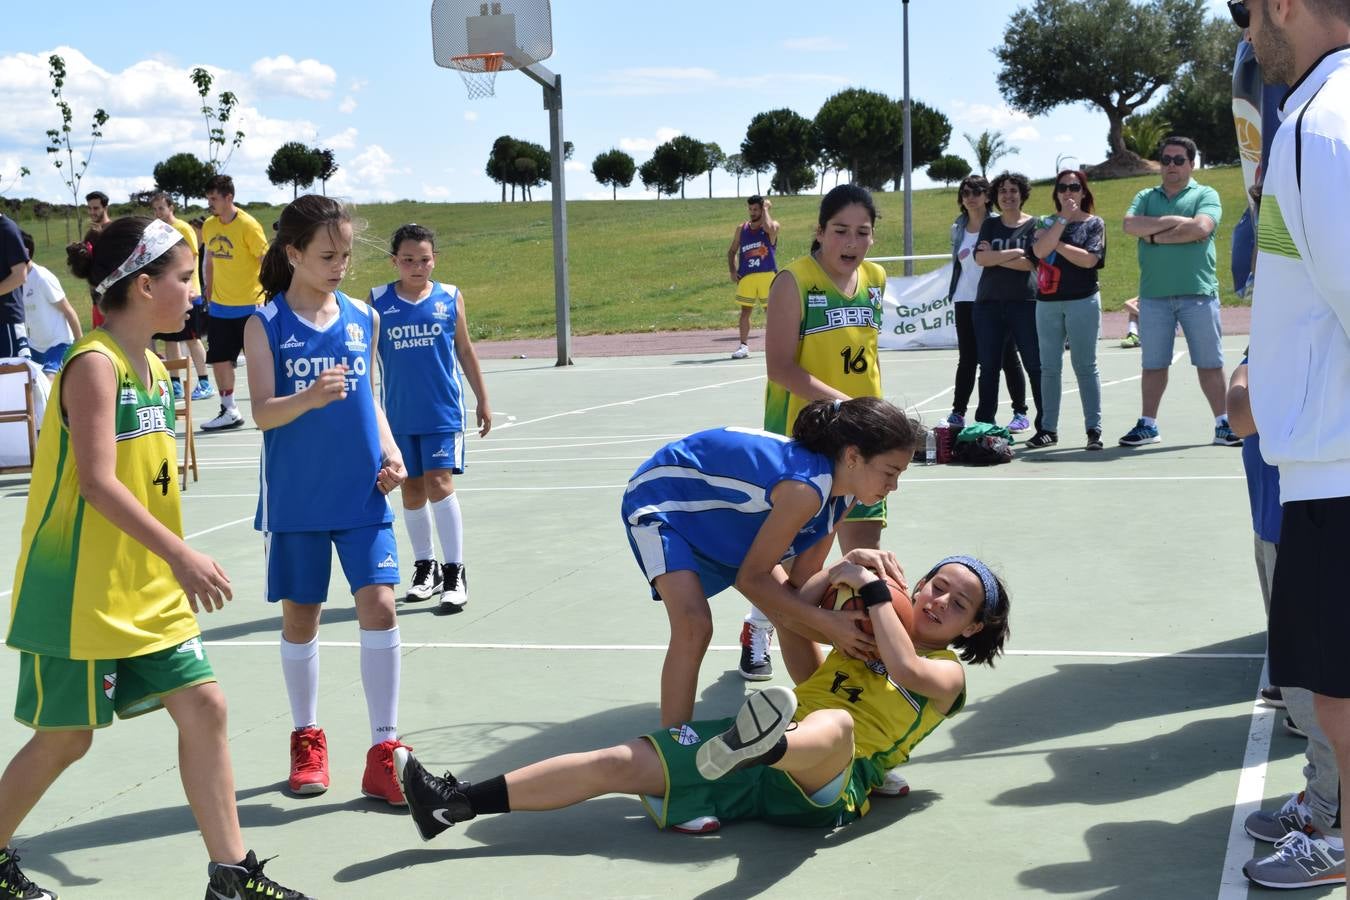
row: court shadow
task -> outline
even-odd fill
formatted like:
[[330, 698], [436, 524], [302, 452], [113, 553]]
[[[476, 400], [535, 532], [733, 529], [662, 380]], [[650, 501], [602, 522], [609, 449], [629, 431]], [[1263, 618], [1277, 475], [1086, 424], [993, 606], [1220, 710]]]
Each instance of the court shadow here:
[[[698, 359], [681, 359], [672, 361], [672, 365], [681, 366], [697, 366], [708, 365], [737, 364], [745, 362], [745, 360], [736, 360], [731, 358], [729, 354], [725, 354], [706, 358]], [[709, 350], [709, 352], [718, 352]]]
[[[1233, 808], [1226, 806], [1194, 814], [1183, 820], [1145, 820], [1125, 822], [1103, 822], [1092, 826], [1082, 835], [1089, 859], [1029, 868], [1020, 873], [1017, 880], [1026, 887], [1051, 894], [1089, 896], [1102, 900], [1136, 900], [1143, 898], [1213, 897], [1217, 873], [1208, 865], [1196, 865], [1199, 860], [1223, 859]], [[1255, 853], [1269, 854], [1270, 845], [1257, 843]], [[1168, 811], [1175, 809], [1175, 804], [1165, 807]]]
[[[201, 637], [205, 641], [226, 641], [261, 634], [279, 637], [282, 626], [282, 617], [278, 615], [270, 618], [231, 623], [203, 629]], [[357, 619], [355, 605], [341, 606], [327, 604], [322, 614], [321, 624], [340, 623], [355, 623]], [[199, 618], [199, 622], [210, 622], [210, 618]]]
[[[1017, 460], [1029, 464], [1062, 463], [1067, 462], [1097, 464], [1122, 458], [1200, 449], [1214, 445], [1206, 443], [1186, 444], [1162, 444], [1127, 447], [1116, 445], [1113, 440], [1107, 440], [1104, 449], [1100, 451], [1085, 451], [1086, 436], [1076, 434], [1066, 437], [1066, 432], [1061, 431], [1060, 443], [1052, 447], [1032, 450], [1017, 445]], [[1241, 473], [1241, 462], [1239, 458], [1235, 462], [1235, 473]]]
[[[989, 756], [1030, 743], [1038, 743], [1079, 734], [1090, 734], [1119, 723], [1228, 706], [1251, 701], [1255, 676], [1261, 665], [1260, 659], [1155, 657], [1114, 663], [1095, 662], [1059, 664], [1052, 673], [1015, 684], [972, 704], [950, 727], [954, 747], [925, 759], [962, 758], [974, 755]], [[1264, 648], [1264, 632], [1192, 649], [1186, 653], [1260, 653]]]

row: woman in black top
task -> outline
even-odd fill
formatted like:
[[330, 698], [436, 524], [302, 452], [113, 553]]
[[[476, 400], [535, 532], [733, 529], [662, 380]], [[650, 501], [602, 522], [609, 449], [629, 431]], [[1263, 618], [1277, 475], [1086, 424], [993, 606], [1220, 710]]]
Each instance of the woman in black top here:
[[1064, 341], [1068, 339], [1072, 365], [1077, 379], [1087, 435], [1086, 450], [1101, 450], [1101, 391], [1096, 352], [1101, 320], [1101, 310], [1097, 271], [1105, 264], [1106, 246], [1103, 220], [1094, 214], [1094, 201], [1085, 172], [1065, 169], [1056, 177], [1055, 202], [1058, 215], [1043, 218], [1033, 238], [1033, 251], [1038, 260], [1036, 322], [1039, 336], [1044, 404], [1042, 424], [1028, 445], [1039, 448], [1057, 443]]
[[1000, 216], [987, 219], [981, 228], [974, 258], [983, 271], [977, 290], [974, 318], [979, 363], [978, 402], [975, 418], [978, 422], [993, 423], [997, 405], [1000, 365], [1005, 343], [1010, 335], [1016, 345], [1029, 381], [1036, 410], [1034, 424], [1037, 432], [1042, 431], [1041, 370], [1035, 315], [1036, 288], [1030, 247], [1036, 220], [1021, 209], [1030, 194], [1030, 183], [1024, 174], [1004, 172], [994, 179], [991, 187]]

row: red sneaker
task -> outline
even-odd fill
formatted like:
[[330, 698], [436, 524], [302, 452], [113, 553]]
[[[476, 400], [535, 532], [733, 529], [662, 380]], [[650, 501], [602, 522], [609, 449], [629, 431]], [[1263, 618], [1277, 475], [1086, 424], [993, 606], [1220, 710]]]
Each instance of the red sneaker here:
[[289, 788], [292, 793], [306, 795], [323, 793], [329, 788], [329, 769], [325, 735], [322, 729], [314, 727], [293, 730], [291, 735]]
[[382, 799], [395, 806], [405, 806], [406, 802], [395, 770], [393, 753], [396, 748], [413, 749], [393, 738], [373, 746], [368, 750], [366, 764], [362, 782], [362, 792], [365, 796], [376, 799]]

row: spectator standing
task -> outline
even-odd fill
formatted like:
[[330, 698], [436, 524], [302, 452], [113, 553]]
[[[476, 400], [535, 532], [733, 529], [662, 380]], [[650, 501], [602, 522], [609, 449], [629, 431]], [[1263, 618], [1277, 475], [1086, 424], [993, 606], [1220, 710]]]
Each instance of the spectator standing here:
[[24, 246], [21, 230], [13, 220], [0, 213], [0, 359], [27, 358], [31, 356], [27, 337], [22, 296], [22, 288], [28, 276], [29, 255]]
[[[35, 262], [30, 262], [28, 275], [21, 290], [31, 355], [49, 377], [54, 377], [60, 371], [65, 353], [76, 339], [84, 335], [78, 316], [67, 299], [59, 279], [49, 270]], [[22, 232], [23, 244], [31, 260], [35, 255], [35, 240], [26, 232]]]

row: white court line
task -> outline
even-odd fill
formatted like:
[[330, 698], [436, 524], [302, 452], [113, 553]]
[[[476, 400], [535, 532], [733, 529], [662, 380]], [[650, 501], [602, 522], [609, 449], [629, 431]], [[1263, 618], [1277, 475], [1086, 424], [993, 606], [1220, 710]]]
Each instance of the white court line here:
[[581, 414], [602, 409], [631, 405], [650, 400], [678, 397], [684, 394], [713, 389], [746, 382], [763, 380], [767, 376], [763, 373], [754, 376], [668, 392], [565, 411], [534, 419], [512, 422], [508, 423], [500, 428], [517, 427], [547, 421], [557, 418]]
[[[1239, 777], [1218, 894], [1218, 900], [1247, 900], [1250, 883], [1242, 873], [1242, 865], [1254, 856], [1255, 842], [1245, 832], [1245, 819], [1260, 807], [1264, 793], [1272, 733], [1277, 710], [1261, 702], [1259, 692], [1253, 704], [1243, 764]], [[1268, 665], [1262, 668], [1258, 686], [1268, 683]]]

